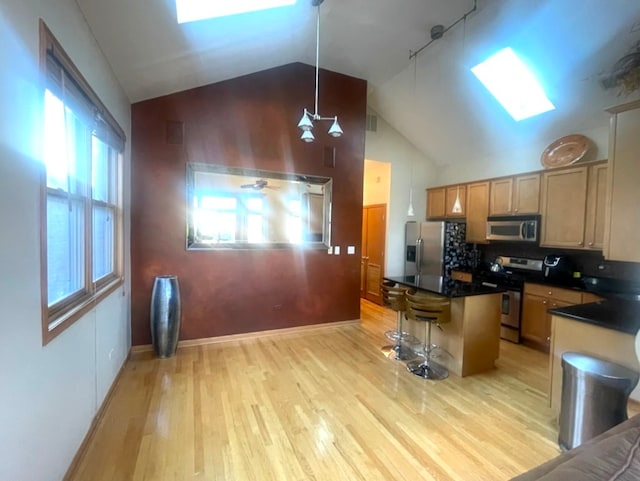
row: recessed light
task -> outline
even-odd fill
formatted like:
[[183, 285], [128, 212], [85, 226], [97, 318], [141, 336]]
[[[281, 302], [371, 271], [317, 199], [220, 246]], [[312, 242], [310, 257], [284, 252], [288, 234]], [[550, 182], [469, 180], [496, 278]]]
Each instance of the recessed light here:
[[555, 107], [548, 98], [544, 90], [526, 65], [511, 48], [505, 48], [471, 69], [473, 73], [516, 121], [521, 120], [555, 109]]
[[235, 0], [231, 1], [217, 0], [176, 0], [177, 19], [178, 23], [185, 23], [194, 21], [227, 16], [263, 10], [296, 4], [296, 0]]

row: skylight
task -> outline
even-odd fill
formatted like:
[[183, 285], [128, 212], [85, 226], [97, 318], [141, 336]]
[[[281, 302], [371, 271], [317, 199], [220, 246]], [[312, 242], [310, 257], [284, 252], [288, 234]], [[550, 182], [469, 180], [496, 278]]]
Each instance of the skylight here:
[[207, 19], [263, 10], [295, 4], [297, 0], [195, 0], [176, 0], [177, 19], [178, 23], [183, 23]]
[[532, 73], [511, 48], [505, 48], [471, 69], [475, 75], [514, 119], [518, 121], [555, 109], [555, 107], [547, 97], [545, 92]]

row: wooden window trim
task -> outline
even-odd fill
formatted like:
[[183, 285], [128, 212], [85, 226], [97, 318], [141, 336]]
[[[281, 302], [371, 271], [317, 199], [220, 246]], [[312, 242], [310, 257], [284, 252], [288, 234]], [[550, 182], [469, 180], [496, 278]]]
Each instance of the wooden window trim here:
[[[40, 206], [40, 246], [41, 280], [42, 344], [47, 344], [124, 284], [124, 261], [123, 166], [124, 148], [121, 153], [116, 150], [114, 178], [117, 188], [115, 203], [93, 200], [90, 192], [85, 195], [69, 194], [47, 187], [46, 165], [42, 164], [41, 173]], [[83, 274], [85, 278], [85, 287], [52, 306], [48, 305], [47, 225], [47, 199], [49, 195], [64, 197], [82, 201], [85, 208], [85, 232], [84, 248], [88, 263], [92, 263], [92, 239], [87, 225], [91, 225], [93, 206], [97, 205], [112, 208], [114, 212], [114, 267], [113, 272], [93, 282], [90, 269], [85, 266]], [[42, 92], [46, 89], [47, 54], [52, 53], [97, 109], [100, 117], [109, 125], [124, 144], [127, 140], [124, 131], [101, 101], [61, 46], [41, 18], [39, 24], [40, 44], [40, 66]]]

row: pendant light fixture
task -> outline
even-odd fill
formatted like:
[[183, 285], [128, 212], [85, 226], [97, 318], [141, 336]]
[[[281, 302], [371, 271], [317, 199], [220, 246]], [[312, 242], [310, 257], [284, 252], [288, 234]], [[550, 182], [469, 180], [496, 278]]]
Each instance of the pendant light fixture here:
[[452, 213], [454, 213], [458, 214], [462, 213], [462, 209], [460, 200], [459, 195], [459, 186], [457, 186], [456, 198], [453, 205], [452, 209]]
[[409, 204], [407, 214], [407, 216], [412, 217], [415, 215], [412, 202], [412, 186], [410, 189]]
[[320, 30], [320, 5], [325, 0], [311, 0], [311, 4], [317, 8], [316, 54], [315, 79], [315, 109], [313, 113], [304, 108], [303, 114], [297, 126], [302, 130], [301, 140], [308, 143], [312, 142], [315, 138], [312, 132], [315, 121], [334, 121], [327, 132], [333, 137], [339, 137], [344, 133], [338, 122], [337, 116], [329, 117], [322, 117], [318, 112], [318, 90], [319, 68], [319, 52]]

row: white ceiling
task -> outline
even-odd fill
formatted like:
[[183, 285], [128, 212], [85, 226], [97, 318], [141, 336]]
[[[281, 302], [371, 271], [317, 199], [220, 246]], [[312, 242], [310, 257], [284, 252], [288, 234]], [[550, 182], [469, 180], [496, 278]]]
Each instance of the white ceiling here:
[[[325, 0], [321, 7], [320, 67], [365, 79], [369, 82], [369, 105], [431, 159], [441, 164], [450, 164], [481, 151], [487, 156], [509, 137], [512, 146], [543, 138], [553, 139], [572, 132], [588, 130], [603, 123], [603, 108], [624, 101], [613, 91], [603, 91], [599, 82], [613, 64], [640, 40], [640, 0], [477, 0], [477, 10], [410, 61], [409, 54], [430, 41], [430, 28], [438, 23], [448, 27], [473, 7], [473, 0]], [[77, 0], [96, 38], [132, 103], [297, 61], [315, 65], [315, 11], [310, 0], [299, 0], [293, 7], [177, 25], [174, 0]], [[517, 124], [501, 109], [469, 72], [469, 68], [504, 46], [511, 46], [535, 68], [557, 110]]]

